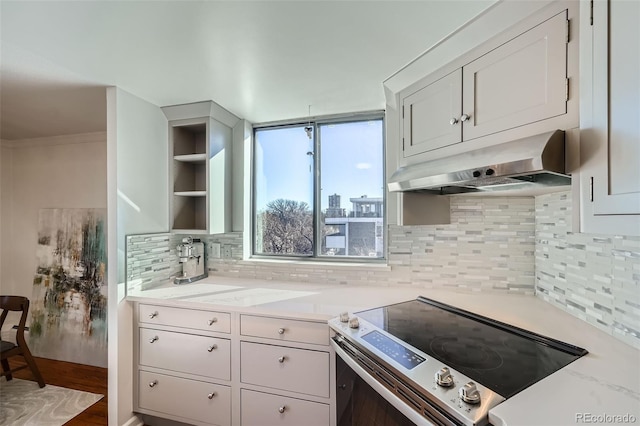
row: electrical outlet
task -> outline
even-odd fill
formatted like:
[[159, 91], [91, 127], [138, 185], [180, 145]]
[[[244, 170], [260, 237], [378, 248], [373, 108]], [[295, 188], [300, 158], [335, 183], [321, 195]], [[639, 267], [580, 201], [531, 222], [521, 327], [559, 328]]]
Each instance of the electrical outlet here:
[[211, 243], [210, 248], [210, 257], [218, 259], [221, 258], [221, 244], [219, 243]]
[[229, 259], [232, 257], [232, 252], [231, 245], [230, 245], [227, 244], [222, 246], [222, 258]]

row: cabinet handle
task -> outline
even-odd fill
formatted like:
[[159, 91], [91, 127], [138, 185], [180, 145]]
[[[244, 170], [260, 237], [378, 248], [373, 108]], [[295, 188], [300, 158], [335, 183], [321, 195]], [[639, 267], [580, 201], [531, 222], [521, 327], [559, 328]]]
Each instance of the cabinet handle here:
[[278, 358], [278, 362], [280, 363], [284, 363], [284, 362], [286, 359], [286, 357], [284, 356], [282, 356]]
[[464, 122], [469, 120], [471, 117], [471, 115], [469, 114], [463, 114], [460, 119], [460, 121]]
[[278, 408], [278, 412], [280, 413], [284, 413], [286, 409], [286, 406], [281, 406]]
[[153, 343], [158, 340], [159, 340], [159, 337], [157, 336], [152, 337], [150, 340], [149, 338], [149, 343]]
[[156, 380], [154, 380], [148, 384], [150, 388], [151, 388], [155, 387], [158, 383], [158, 381]]
[[213, 317], [215, 318], [213, 318], [208, 321], [208, 325], [210, 326], [217, 322], [218, 321], [217, 318]]
[[449, 120], [450, 125], [452, 125], [452, 126], [458, 123], [458, 119], [454, 117], [455, 118], [451, 118], [450, 122]]
[[279, 328], [278, 330], [278, 334], [282, 335], [283, 334], [285, 333], [285, 328]]
[[157, 315], [158, 317], [158, 312], [156, 311], [154, 312], [150, 314], [149, 313], [149, 318], [152, 319], [156, 317]]
[[217, 349], [217, 345], [215, 344], [212, 345], [207, 348], [208, 352], [212, 352], [213, 350]]
[[213, 399], [216, 395], [216, 393], [214, 392], [212, 392], [207, 395], [208, 399], [211, 399], [209, 400]]

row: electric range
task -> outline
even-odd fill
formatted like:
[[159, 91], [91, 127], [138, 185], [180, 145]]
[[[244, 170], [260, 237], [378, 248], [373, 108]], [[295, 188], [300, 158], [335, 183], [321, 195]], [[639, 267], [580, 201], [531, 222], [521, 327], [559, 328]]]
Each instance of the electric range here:
[[414, 423], [428, 425], [487, 425], [489, 410], [514, 395], [586, 354], [584, 349], [424, 297], [413, 300], [350, 314], [344, 313], [328, 322], [335, 333], [332, 342], [337, 354], [360, 376]]

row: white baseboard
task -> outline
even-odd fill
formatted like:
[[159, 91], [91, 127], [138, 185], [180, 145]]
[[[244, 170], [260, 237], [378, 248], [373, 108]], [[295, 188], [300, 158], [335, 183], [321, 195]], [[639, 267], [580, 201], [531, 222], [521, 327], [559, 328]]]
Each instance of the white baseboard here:
[[144, 422], [137, 416], [135, 415], [132, 417], [127, 421], [120, 426], [144, 426]]

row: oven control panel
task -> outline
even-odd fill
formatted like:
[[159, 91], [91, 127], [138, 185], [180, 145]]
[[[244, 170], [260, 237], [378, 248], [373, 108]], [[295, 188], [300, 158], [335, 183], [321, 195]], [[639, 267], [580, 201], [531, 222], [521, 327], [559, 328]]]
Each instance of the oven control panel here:
[[370, 344], [406, 368], [410, 370], [414, 368], [426, 360], [426, 359], [386, 336], [378, 331], [372, 331], [362, 336], [362, 339]]

